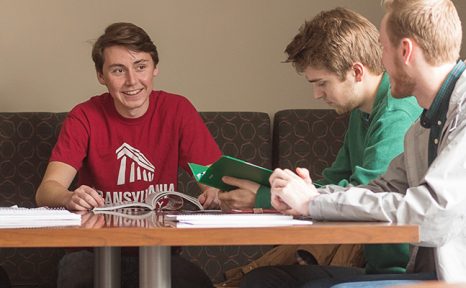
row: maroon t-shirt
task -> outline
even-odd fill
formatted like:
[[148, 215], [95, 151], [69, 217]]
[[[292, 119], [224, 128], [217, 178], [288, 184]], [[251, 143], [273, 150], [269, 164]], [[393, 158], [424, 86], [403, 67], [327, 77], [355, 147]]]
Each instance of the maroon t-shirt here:
[[148, 193], [170, 190], [177, 190], [177, 178], [178, 166], [189, 172], [188, 162], [206, 165], [215, 162], [222, 154], [199, 114], [190, 102], [184, 97], [161, 91], [153, 91], [150, 96], [148, 111], [141, 117], [134, 119], [123, 118], [116, 110], [111, 95], [107, 93], [94, 97], [72, 109], [65, 120], [55, 147], [49, 160], [67, 163], [79, 171], [79, 185], [87, 185], [97, 190], [104, 198], [106, 203], [124, 200], [143, 201]]

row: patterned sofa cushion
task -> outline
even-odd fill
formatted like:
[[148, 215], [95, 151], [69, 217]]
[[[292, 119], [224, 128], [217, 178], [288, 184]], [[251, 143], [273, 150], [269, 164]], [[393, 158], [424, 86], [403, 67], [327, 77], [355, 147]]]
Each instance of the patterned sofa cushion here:
[[276, 167], [293, 169], [297, 167], [301, 167], [308, 168], [313, 179], [318, 179], [322, 177], [321, 173], [323, 169], [331, 165], [335, 158], [338, 151], [342, 144], [347, 127], [348, 115], [337, 115], [333, 110], [321, 109], [294, 109], [292, 110], [283, 110], [276, 113], [274, 117], [273, 142], [273, 166]]
[[[233, 156], [267, 168], [272, 168], [272, 144], [270, 122], [269, 114], [257, 112], [199, 112], [209, 130], [219, 146], [223, 154]], [[200, 190], [194, 179], [187, 173], [181, 169], [179, 171], [179, 191], [195, 196], [199, 195]]]
[[[223, 154], [233, 156], [270, 169], [272, 165], [272, 159], [271, 157], [272, 145], [270, 119], [267, 113], [249, 112], [202, 112], [200, 113], [211, 133], [217, 142]], [[223, 272], [231, 268], [246, 264], [262, 255], [273, 246], [265, 245], [263, 246], [234, 246], [184, 247], [182, 254], [189, 259], [203, 268], [215, 283], [223, 280]], [[201, 192], [193, 179], [184, 171], [180, 169], [179, 182], [179, 190], [188, 194], [196, 196]]]
[[[6, 206], [17, 205], [25, 207], [35, 207], [34, 199], [36, 189], [40, 183], [48, 162], [49, 155], [55, 143], [66, 113], [0, 113], [0, 206]], [[56, 248], [10, 249], [0, 249], [0, 263], [9, 274], [13, 287], [55, 287], [57, 272], [56, 266], [64, 253], [64, 249]]]

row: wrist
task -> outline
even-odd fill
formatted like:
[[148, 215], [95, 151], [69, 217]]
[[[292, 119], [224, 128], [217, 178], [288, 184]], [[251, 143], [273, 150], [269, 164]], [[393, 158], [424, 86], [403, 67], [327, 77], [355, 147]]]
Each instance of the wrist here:
[[62, 206], [69, 210], [72, 210], [71, 207], [72, 198], [74, 191], [66, 191], [68, 192], [64, 194], [61, 201], [60, 202], [59, 206]]
[[307, 216], [311, 216], [310, 210], [311, 212], [311, 206], [314, 202], [320, 195], [320, 193], [317, 193], [313, 195], [307, 200], [309, 201], [306, 201], [305, 206], [303, 209], [305, 213], [302, 215]]

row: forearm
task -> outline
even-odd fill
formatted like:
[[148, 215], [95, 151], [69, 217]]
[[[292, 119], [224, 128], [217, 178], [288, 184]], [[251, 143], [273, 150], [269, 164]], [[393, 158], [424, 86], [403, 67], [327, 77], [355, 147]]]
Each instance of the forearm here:
[[68, 189], [58, 182], [52, 180], [48, 180], [42, 182], [38, 189], [36, 193], [36, 202], [38, 206], [61, 207], [65, 207], [67, 203], [69, 203], [71, 197], [73, 192], [68, 190]]
[[[334, 185], [328, 185], [317, 190], [322, 195], [315, 199], [315, 203], [311, 203], [309, 209], [310, 215], [317, 219], [334, 220], [380, 221], [396, 221], [395, 211], [397, 206], [406, 190], [408, 188], [406, 176], [404, 169], [404, 159], [402, 154], [392, 162], [391, 168], [388, 172], [367, 185], [361, 185], [356, 187], [350, 186], [345, 188]], [[382, 193], [387, 192], [399, 192], [397, 193]]]

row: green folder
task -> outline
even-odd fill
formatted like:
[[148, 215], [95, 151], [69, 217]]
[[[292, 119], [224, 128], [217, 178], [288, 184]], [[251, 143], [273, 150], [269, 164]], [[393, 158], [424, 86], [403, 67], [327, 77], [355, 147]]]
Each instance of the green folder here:
[[188, 163], [195, 179], [200, 183], [217, 188], [223, 191], [229, 191], [235, 189], [237, 187], [226, 184], [220, 179], [224, 176], [229, 176], [241, 179], [249, 180], [265, 186], [270, 186], [269, 182], [269, 178], [273, 171], [233, 157], [224, 155], [210, 166], [204, 166], [192, 163]]

